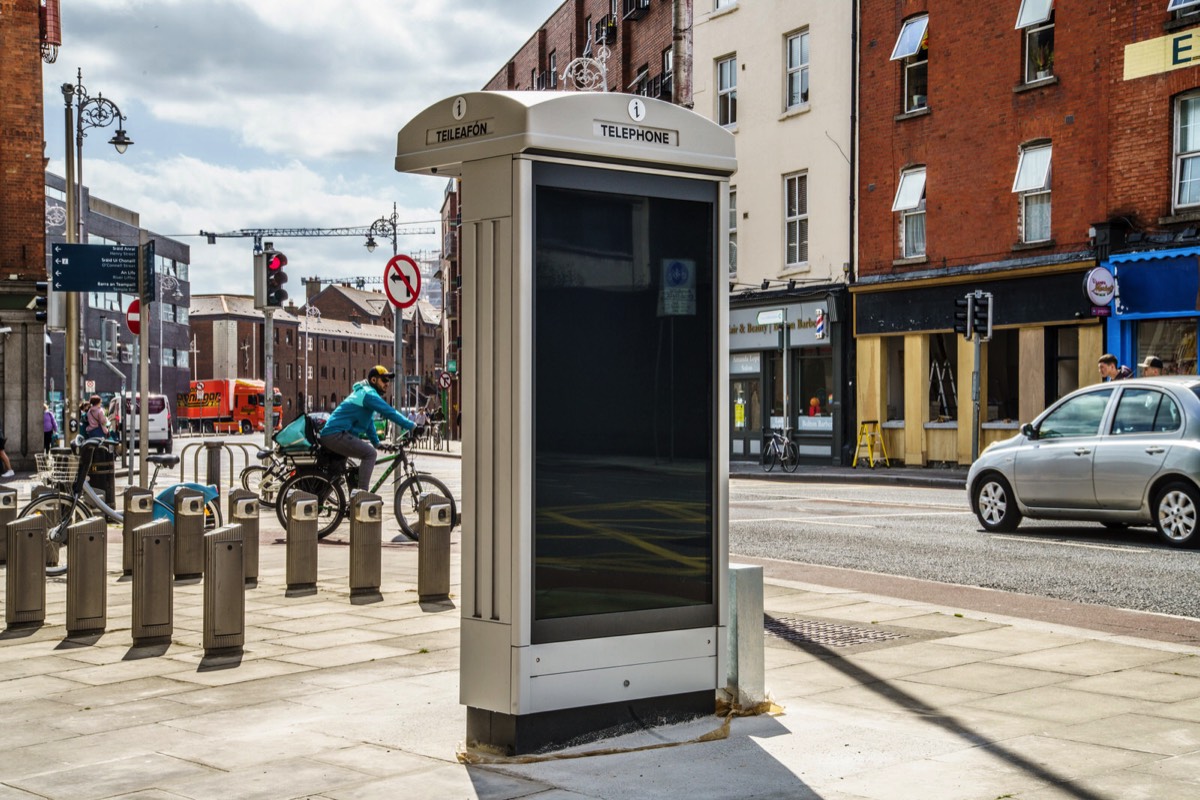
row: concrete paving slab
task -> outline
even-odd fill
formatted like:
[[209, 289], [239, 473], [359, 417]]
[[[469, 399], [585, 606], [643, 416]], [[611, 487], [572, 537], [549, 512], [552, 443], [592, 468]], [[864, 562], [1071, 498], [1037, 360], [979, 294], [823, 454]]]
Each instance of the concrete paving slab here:
[[1019, 667], [1006, 666], [988, 662], [967, 664], [908, 675], [907, 680], [917, 682], [964, 689], [983, 687], [989, 692], [1001, 694], [1054, 684], [1068, 680], [1069, 676], [1057, 673]]
[[1200, 677], [1170, 674], [1141, 669], [1129, 669], [1078, 679], [1062, 684], [1063, 687], [1083, 691], [1165, 703], [1200, 698]]
[[[996, 659], [996, 664], [1052, 671], [1075, 675], [1094, 675], [1136, 667], [1145, 667], [1158, 662], [1180, 662], [1181, 658], [1169, 652], [1160, 651], [1097, 640], [1092, 640]], [[1200, 666], [1200, 659], [1196, 659], [1197, 665]]]
[[18, 779], [13, 784], [45, 798], [62, 798], [66, 800], [98, 800], [139, 791], [154, 789], [187, 778], [209, 775], [212, 771], [188, 761], [157, 754], [144, 754], [109, 760], [101, 770], [85, 766]]
[[1123, 697], [1082, 691], [1057, 684], [1050, 686], [1003, 694], [969, 702], [968, 707], [1018, 716], [1025, 716], [1056, 724], [1074, 724], [1106, 718], [1145, 709], [1152, 703]]
[[1141, 752], [1164, 755], [1182, 755], [1200, 751], [1200, 719], [1190, 721], [1138, 714], [1124, 714], [1085, 724], [1056, 728], [1051, 733], [1057, 737], [1096, 744], [1120, 742], [1122, 747]]
[[1182, 755], [1155, 760], [1132, 767], [1131, 771], [1140, 772], [1161, 778], [1177, 781], [1194, 786], [1195, 796], [1200, 796], [1200, 752], [1190, 752]]
[[370, 776], [338, 766], [305, 758], [294, 758], [285, 760], [261, 763], [227, 772], [210, 772], [206, 775], [182, 776], [176, 779], [158, 781], [158, 786], [191, 798], [237, 798], [241, 800], [275, 800], [279, 798], [300, 798], [316, 793], [328, 793], [330, 789], [359, 785]]

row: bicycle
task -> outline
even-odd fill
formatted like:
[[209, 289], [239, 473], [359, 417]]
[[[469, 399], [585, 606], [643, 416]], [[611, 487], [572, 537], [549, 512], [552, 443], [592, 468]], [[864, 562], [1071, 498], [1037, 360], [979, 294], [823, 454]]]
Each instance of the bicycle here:
[[285, 480], [299, 469], [316, 464], [316, 459], [306, 453], [289, 453], [276, 448], [272, 450], [259, 450], [257, 454], [258, 459], [268, 462], [263, 465], [250, 465], [244, 468], [239, 475], [239, 480], [243, 488], [256, 493], [262, 505], [268, 507], [275, 507], [280, 488]]
[[[47, 517], [47, 540], [48, 552], [46, 574], [51, 576], [64, 574], [68, 570], [67, 529], [93, 516], [101, 516], [110, 524], [123, 524], [123, 512], [108, 505], [89, 483], [88, 476], [97, 448], [103, 446], [111, 451], [118, 442], [95, 438], [82, 442], [75, 471], [68, 484], [69, 468], [45, 462], [48, 486], [56, 491], [36, 497], [18, 513], [18, 518], [38, 514]], [[153, 518], [174, 521], [174, 495], [181, 488], [196, 489], [204, 495], [204, 526], [207, 531], [221, 526], [222, 520], [217, 487], [188, 482], [169, 485], [153, 498]], [[181, 459], [178, 455], [149, 455], [145, 460], [155, 466], [148, 487], [153, 491], [160, 469], [176, 467]], [[75, 456], [64, 456], [66, 465], [74, 464]]]
[[763, 453], [763, 467], [766, 472], [771, 472], [777, 461], [785, 472], [794, 472], [798, 466], [799, 457], [797, 445], [789, 439], [778, 429], [770, 431], [769, 439]]
[[[348, 492], [358, 485], [358, 465], [317, 447], [317, 465], [299, 469], [284, 481], [278, 492], [276, 510], [278, 520], [286, 529], [289, 523], [287, 498], [294, 491], [306, 492], [318, 497], [318, 538], [324, 538], [337, 529], [349, 511]], [[381, 445], [378, 449], [394, 453], [378, 459], [377, 464], [388, 466], [370, 491], [379, 495], [380, 486], [399, 468], [405, 476], [394, 492], [394, 513], [403, 533], [414, 541], [419, 540], [419, 528], [414, 525], [417, 521], [420, 495], [432, 492], [447, 497], [451, 507], [451, 528], [458, 524], [457, 506], [452, 494], [442, 481], [428, 473], [418, 471], [402, 442], [396, 445]]]

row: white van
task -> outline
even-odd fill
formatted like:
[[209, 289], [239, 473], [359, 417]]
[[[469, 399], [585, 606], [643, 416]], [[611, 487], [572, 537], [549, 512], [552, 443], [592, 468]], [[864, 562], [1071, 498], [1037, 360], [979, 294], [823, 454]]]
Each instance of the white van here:
[[[173, 438], [169, 406], [166, 397], [160, 394], [149, 394], [148, 399], [148, 409], [149, 445], [161, 454], [173, 452]], [[131, 433], [134, 443], [138, 439], [140, 428], [140, 402], [135, 407], [133, 394], [126, 393], [122, 418], [116, 421], [119, 425], [127, 418], [132, 427]], [[136, 397], [140, 400], [140, 394]]]

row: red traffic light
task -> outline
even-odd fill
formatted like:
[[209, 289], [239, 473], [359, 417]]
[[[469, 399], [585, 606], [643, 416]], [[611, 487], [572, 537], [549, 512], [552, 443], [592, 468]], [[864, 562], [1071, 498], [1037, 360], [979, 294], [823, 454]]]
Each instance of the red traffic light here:
[[275, 272], [284, 268], [288, 262], [286, 255], [280, 252], [267, 252], [267, 269], [271, 272]]

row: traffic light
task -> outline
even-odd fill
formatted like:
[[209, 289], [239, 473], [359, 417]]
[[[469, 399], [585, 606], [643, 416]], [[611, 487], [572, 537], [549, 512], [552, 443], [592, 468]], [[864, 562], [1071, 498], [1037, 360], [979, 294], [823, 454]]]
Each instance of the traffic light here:
[[956, 310], [954, 314], [954, 331], [959, 334], [963, 335], [968, 341], [972, 339], [972, 323], [974, 308], [974, 299], [973, 295], [967, 295], [955, 300]]
[[49, 296], [48, 298], [49, 285], [49, 281], [39, 281], [35, 283], [35, 294], [33, 300], [34, 316], [36, 321], [44, 323], [48, 321], [49, 305]]
[[256, 309], [282, 307], [289, 294], [282, 286], [288, 281], [285, 269], [288, 262], [286, 255], [268, 247], [262, 253], [254, 255], [254, 297]]
[[972, 311], [972, 326], [975, 334], [985, 341], [990, 339], [992, 334], [992, 295], [988, 293], [981, 293], [979, 297], [975, 298]]
[[270, 250], [264, 251], [266, 279], [266, 307], [282, 307], [288, 296], [287, 291], [283, 287], [287, 280], [285, 269], [288, 262], [286, 255], [281, 252]]

